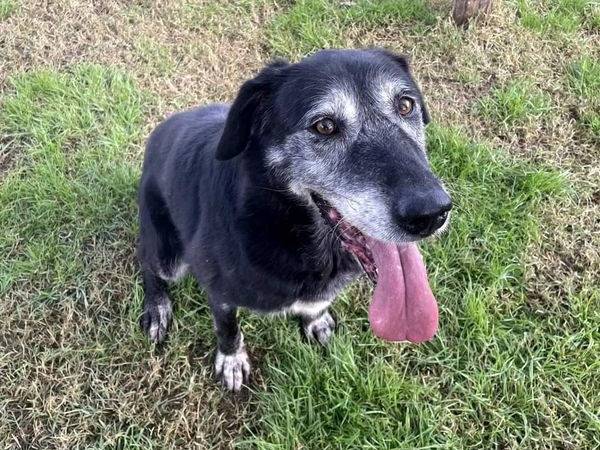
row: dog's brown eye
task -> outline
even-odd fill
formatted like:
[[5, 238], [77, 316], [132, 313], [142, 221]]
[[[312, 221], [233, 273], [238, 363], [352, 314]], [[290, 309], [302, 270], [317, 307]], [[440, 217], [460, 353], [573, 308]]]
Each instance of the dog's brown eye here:
[[411, 113], [414, 107], [414, 101], [413, 99], [409, 97], [403, 96], [404, 97], [400, 97], [397, 101], [397, 105], [398, 113], [402, 116], [406, 116]]
[[313, 125], [313, 129], [317, 132], [322, 135], [330, 135], [336, 132], [337, 128], [335, 123], [332, 119], [325, 118], [318, 121]]

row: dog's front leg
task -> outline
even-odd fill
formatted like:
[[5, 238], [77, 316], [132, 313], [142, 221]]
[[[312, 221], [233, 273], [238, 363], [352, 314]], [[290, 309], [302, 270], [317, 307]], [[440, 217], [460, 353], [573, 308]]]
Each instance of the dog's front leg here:
[[315, 301], [311, 302], [303, 301], [297, 301], [291, 306], [290, 311], [299, 317], [305, 336], [310, 340], [315, 340], [323, 345], [327, 345], [335, 329], [335, 321], [328, 310], [332, 300], [326, 301]]
[[304, 334], [310, 340], [315, 340], [322, 345], [327, 345], [335, 330], [335, 321], [327, 309], [326, 309], [318, 314], [299, 314]]
[[250, 373], [250, 368], [249, 359], [244, 345], [243, 336], [237, 320], [237, 308], [221, 303], [215, 302], [211, 302], [211, 308], [213, 315], [215, 332], [217, 337], [217, 350], [215, 360], [215, 373], [225, 388], [231, 391], [238, 392], [241, 388], [242, 384], [248, 381]]

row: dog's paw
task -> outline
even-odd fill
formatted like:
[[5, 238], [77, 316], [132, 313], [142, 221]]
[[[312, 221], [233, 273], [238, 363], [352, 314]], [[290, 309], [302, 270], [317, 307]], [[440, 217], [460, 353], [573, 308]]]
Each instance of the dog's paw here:
[[243, 384], [248, 382], [250, 374], [250, 365], [248, 355], [243, 344], [234, 354], [225, 354], [217, 350], [215, 361], [215, 372], [221, 383], [229, 391], [239, 392]]
[[168, 330], [170, 326], [172, 318], [172, 309], [170, 299], [165, 299], [167, 300], [155, 303], [146, 304], [140, 320], [141, 327], [152, 343], [157, 344], [163, 342], [167, 335]]
[[324, 346], [328, 343], [335, 330], [335, 321], [328, 311], [325, 311], [322, 315], [310, 321], [305, 321], [303, 324], [303, 329], [305, 334], [308, 339], [314, 339]]

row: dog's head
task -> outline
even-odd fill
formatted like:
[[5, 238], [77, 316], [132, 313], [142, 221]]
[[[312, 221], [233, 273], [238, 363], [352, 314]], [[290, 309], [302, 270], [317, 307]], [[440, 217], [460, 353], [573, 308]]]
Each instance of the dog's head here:
[[340, 215], [364, 234], [388, 242], [409, 242], [428, 236], [445, 227], [452, 201], [438, 179], [431, 171], [426, 154], [424, 130], [429, 118], [421, 93], [409, 71], [406, 59], [384, 50], [328, 50], [319, 52], [295, 64], [276, 62], [266, 67], [253, 79], [244, 84], [231, 108], [216, 154], [218, 159], [227, 160], [245, 151], [249, 158], [261, 158], [275, 178], [287, 188], [303, 198]]

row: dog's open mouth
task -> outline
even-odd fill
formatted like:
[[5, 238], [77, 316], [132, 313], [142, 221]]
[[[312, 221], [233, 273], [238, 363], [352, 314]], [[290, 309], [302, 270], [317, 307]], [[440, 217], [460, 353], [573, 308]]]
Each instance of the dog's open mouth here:
[[412, 243], [395, 244], [378, 240], [366, 235], [346, 221], [340, 213], [318, 194], [312, 193], [312, 198], [324, 219], [333, 229], [340, 240], [344, 249], [354, 255], [367, 275], [376, 285], [369, 310], [369, 322], [375, 335], [389, 341], [399, 341], [422, 342], [432, 339], [438, 328], [438, 307], [429, 285], [425, 266], [421, 255], [416, 244]]

